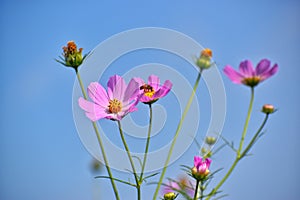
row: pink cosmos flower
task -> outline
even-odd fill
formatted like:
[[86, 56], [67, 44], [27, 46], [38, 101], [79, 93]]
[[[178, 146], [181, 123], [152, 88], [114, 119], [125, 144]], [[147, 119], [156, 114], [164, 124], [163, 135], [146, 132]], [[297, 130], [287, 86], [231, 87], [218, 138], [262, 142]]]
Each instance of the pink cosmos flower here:
[[271, 65], [270, 61], [266, 59], [262, 59], [257, 65], [255, 69], [253, 67], [251, 61], [247, 60], [244, 61], [240, 63], [239, 68], [239, 72], [234, 70], [230, 65], [225, 66], [224, 70], [223, 70], [226, 75], [228, 76], [231, 81], [237, 84], [243, 84], [248, 86], [253, 87], [257, 85], [261, 82], [267, 79], [273, 75], [278, 71], [278, 65], [276, 64], [275, 63], [271, 69], [270, 66]]
[[129, 113], [137, 110], [136, 105], [138, 103], [139, 87], [138, 83], [132, 79], [127, 86], [123, 78], [117, 75], [110, 77], [110, 78], [107, 84], [107, 92], [98, 82], [92, 82], [88, 87], [88, 94], [93, 102], [88, 101], [83, 98], [79, 98], [79, 106], [86, 112], [86, 116], [92, 121], [96, 121], [102, 118], [105, 118], [113, 120], [120, 120]]
[[198, 180], [204, 179], [209, 173], [209, 168], [211, 163], [211, 159], [207, 158], [204, 160], [199, 156], [195, 156], [194, 159], [194, 167], [192, 169], [192, 175]]
[[154, 75], [150, 75], [148, 78], [148, 83], [146, 83], [140, 78], [134, 78], [135, 81], [139, 83], [140, 91], [140, 98], [139, 100], [144, 103], [149, 104], [153, 103], [159, 99], [167, 95], [171, 89], [172, 88], [172, 84], [171, 81], [168, 80], [167, 79], [161, 87], [160, 83], [160, 78]]

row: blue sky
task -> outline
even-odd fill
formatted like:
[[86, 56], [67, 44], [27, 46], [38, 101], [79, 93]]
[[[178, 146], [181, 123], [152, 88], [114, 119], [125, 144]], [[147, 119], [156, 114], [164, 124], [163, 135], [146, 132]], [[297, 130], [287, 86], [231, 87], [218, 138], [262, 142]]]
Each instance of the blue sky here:
[[[74, 40], [87, 52], [112, 35], [133, 28], [150, 27], [162, 27], [176, 30], [191, 37], [203, 46], [213, 49], [214, 59], [221, 70], [227, 63], [236, 67], [241, 60], [250, 59], [255, 63], [265, 57], [279, 64], [279, 73], [257, 87], [253, 116], [249, 132], [254, 131], [263, 117], [259, 111], [262, 104], [271, 103], [278, 107], [279, 111], [271, 117], [266, 129], [267, 133], [252, 151], [254, 155], [242, 161], [223, 188], [230, 196], [223, 199], [292, 199], [299, 199], [299, 139], [299, 91], [297, 87], [299, 80], [298, 69], [300, 45], [300, 5], [298, 0], [230, 1], [191, 1], [187, 2], [177, 1], [130, 1], [126, 2], [110, 1], [33, 1], [1, 0], [0, 5], [1, 44], [0, 53], [1, 90], [0, 153], [0, 199], [7, 200], [27, 199], [34, 200], [42, 199], [47, 200], [73, 200], [111, 198], [106, 196], [111, 190], [107, 181], [94, 180], [90, 167], [91, 157], [79, 139], [73, 119], [72, 108], [72, 92], [75, 79], [73, 71], [55, 63], [54, 58], [61, 54], [61, 48], [68, 40]], [[222, 134], [228, 139], [238, 141], [249, 101], [249, 92], [246, 87], [234, 85], [222, 74], [226, 91], [227, 101], [226, 120]], [[179, 173], [179, 165], [183, 163], [192, 165], [193, 156], [197, 151], [194, 144], [181, 159], [170, 167], [167, 176], [176, 177]], [[214, 163], [216, 167], [229, 166], [233, 159], [234, 154], [225, 148], [220, 154], [216, 155]], [[119, 185], [123, 199], [128, 199], [135, 192]], [[153, 190], [153, 186], [146, 186], [143, 199], [147, 199]], [[192, 72], [183, 72], [187, 79], [193, 79]], [[115, 172], [118, 176], [127, 177], [123, 172]], [[201, 89], [206, 87], [202, 81], [199, 91], [199, 99]], [[135, 63], [142, 64], [143, 58]], [[148, 58], [147, 62], [154, 61]]]

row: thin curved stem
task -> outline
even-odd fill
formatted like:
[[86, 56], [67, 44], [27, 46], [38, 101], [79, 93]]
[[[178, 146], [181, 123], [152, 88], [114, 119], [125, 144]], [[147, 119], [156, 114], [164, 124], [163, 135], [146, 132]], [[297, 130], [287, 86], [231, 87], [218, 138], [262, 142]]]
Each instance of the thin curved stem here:
[[167, 167], [169, 163], [173, 150], [177, 139], [181, 128], [184, 120], [189, 109], [192, 103], [193, 99], [195, 95], [196, 90], [199, 84], [201, 78], [202, 70], [200, 70], [200, 72], [198, 74], [195, 84], [194, 84], [192, 93], [185, 108], [178, 125], [176, 130], [174, 138], [172, 141], [171, 145], [166, 161], [165, 161], [163, 169], [158, 183], [153, 197], [153, 200], [156, 200], [159, 190], [163, 180], [164, 176], [166, 172]]
[[248, 110], [247, 117], [245, 122], [244, 127], [242, 134], [238, 151], [237, 152], [239, 158], [240, 156], [240, 154], [242, 150], [243, 145], [247, 131], [251, 115], [254, 99], [254, 89], [255, 88], [251, 87], [251, 97]]
[[134, 164], [129, 148], [124, 137], [123, 131], [121, 126], [121, 122], [119, 121], [117, 121], [118, 123], [119, 130], [122, 141], [125, 149], [127, 153], [128, 158], [130, 162], [134, 176], [136, 183], [137, 192], [138, 200], [142, 199], [141, 198], [141, 193], [140, 186], [138, 178]]
[[[236, 157], [233, 163], [228, 171], [222, 179], [212, 191], [206, 199], [207, 200], [209, 200], [218, 190], [228, 178], [231, 174], [234, 169], [238, 163], [245, 154], [241, 154], [242, 149], [245, 138], [249, 123], [252, 111], [253, 104], [254, 100], [254, 89], [255, 88], [251, 87], [251, 96], [248, 111], [244, 127], [242, 134], [241, 140], [240, 141], [240, 145], [236, 155]], [[265, 122], [264, 120], [263, 124], [264, 125], [260, 127], [259, 130], [264, 126]]]
[[147, 156], [150, 142], [150, 139], [152, 127], [152, 105], [150, 102], [149, 107], [149, 123], [148, 132], [146, 144], [144, 157], [143, 161], [142, 166], [140, 177], [140, 181], [139, 179], [140, 184], [142, 183], [144, 170], [146, 165]]
[[268, 119], [269, 114], [266, 114], [266, 115], [263, 122], [256, 133], [251, 140], [243, 152], [242, 151], [241, 158], [243, 158], [251, 148], [259, 136], [259, 134], [260, 134]]
[[[111, 172], [109, 165], [104, 148], [104, 146], [102, 142], [98, 128], [96, 122], [92, 122], [93, 127], [96, 134], [97, 138], [100, 148], [104, 161], [106, 169], [110, 178], [110, 181], [113, 188], [116, 200], [120, 200], [120, 199], [117, 188], [115, 184], [114, 179]], [[87, 100], [87, 95], [85, 91], [85, 88], [83, 84], [79, 73], [77, 69], [75, 69], [77, 77], [79, 83], [85, 100]]]

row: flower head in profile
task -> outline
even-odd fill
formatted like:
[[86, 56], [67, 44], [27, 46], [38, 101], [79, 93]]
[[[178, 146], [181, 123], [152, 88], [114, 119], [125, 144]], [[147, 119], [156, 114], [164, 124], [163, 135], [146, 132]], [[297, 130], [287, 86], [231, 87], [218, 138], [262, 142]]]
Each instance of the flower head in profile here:
[[264, 104], [261, 111], [266, 114], [271, 114], [275, 112], [276, 112], [276, 110], [273, 105], [269, 104], [265, 104], [265, 106]]
[[110, 77], [110, 78], [107, 84], [107, 92], [98, 82], [92, 82], [88, 87], [88, 94], [92, 101], [92, 102], [88, 101], [81, 97], [79, 100], [79, 106], [86, 112], [86, 116], [92, 121], [96, 121], [102, 118], [105, 118], [113, 120], [120, 120], [129, 113], [137, 110], [136, 105], [138, 102], [139, 87], [137, 82], [132, 79], [127, 86], [123, 78], [117, 75]]
[[227, 65], [224, 69], [224, 73], [228, 76], [231, 81], [237, 84], [243, 84], [247, 86], [254, 87], [260, 83], [261, 82], [267, 79], [273, 75], [278, 71], [278, 65], [274, 64], [272, 68], [270, 68], [271, 64], [269, 60], [265, 59], [262, 59], [257, 65], [255, 69], [253, 67], [251, 61], [247, 60], [244, 61], [240, 63], [239, 68], [239, 72], [234, 70], [231, 66]]
[[75, 69], [76, 71], [79, 66], [80, 66], [87, 55], [82, 56], [82, 52], [83, 48], [81, 48], [77, 49], [77, 46], [74, 41], [69, 41], [66, 46], [63, 47], [63, 57], [58, 57], [61, 59], [59, 60], [56, 59], [56, 61], [68, 67], [71, 67]]
[[197, 59], [196, 63], [198, 67], [202, 70], [210, 68], [213, 64], [211, 61], [212, 55], [212, 50], [207, 48], [203, 50], [202, 50], [200, 54], [200, 57]]
[[200, 156], [195, 156], [194, 159], [194, 167], [192, 169], [192, 174], [194, 178], [200, 181], [200, 180], [204, 180], [210, 172], [209, 169], [211, 163], [211, 159], [207, 158], [203, 160]]
[[140, 96], [139, 100], [144, 103], [149, 104], [151, 104], [157, 101], [158, 99], [163, 97], [167, 95], [171, 89], [172, 88], [172, 84], [171, 81], [167, 80], [165, 81], [163, 85], [160, 85], [160, 81], [159, 77], [154, 75], [150, 75], [148, 78], [148, 83], [146, 83], [140, 78], [134, 78], [135, 81], [139, 83], [140, 95]]

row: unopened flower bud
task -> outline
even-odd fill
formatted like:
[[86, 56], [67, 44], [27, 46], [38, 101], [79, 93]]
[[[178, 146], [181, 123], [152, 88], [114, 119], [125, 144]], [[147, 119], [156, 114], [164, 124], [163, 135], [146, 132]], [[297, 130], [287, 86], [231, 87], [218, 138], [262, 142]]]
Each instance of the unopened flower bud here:
[[174, 200], [178, 195], [173, 192], [169, 192], [169, 193], [164, 194], [164, 200]]
[[86, 56], [87, 55], [83, 56], [82, 53], [83, 48], [81, 48], [77, 49], [77, 46], [74, 41], [69, 41], [67, 44], [67, 46], [65, 46], [61, 49], [63, 49], [63, 53], [62, 56], [64, 57], [60, 57], [60, 60], [55, 59], [57, 60], [56, 61], [68, 67], [73, 67], [76, 71], [77, 69], [82, 63]]
[[200, 56], [197, 60], [196, 63], [198, 67], [202, 70], [210, 68], [212, 65], [211, 61], [212, 55], [212, 50], [211, 50], [207, 48], [207, 49], [202, 50]]
[[205, 180], [210, 171], [209, 172], [209, 168], [211, 161], [209, 158], [205, 158], [204, 160], [200, 157], [199, 156], [195, 156], [194, 159], [194, 166], [191, 170], [192, 176], [196, 179], [200, 181], [201, 180]]
[[205, 141], [208, 145], [212, 145], [216, 143], [216, 138], [211, 136], [207, 136], [205, 140]]
[[265, 104], [262, 108], [262, 112], [266, 114], [270, 114], [276, 111], [273, 105], [269, 104]]

